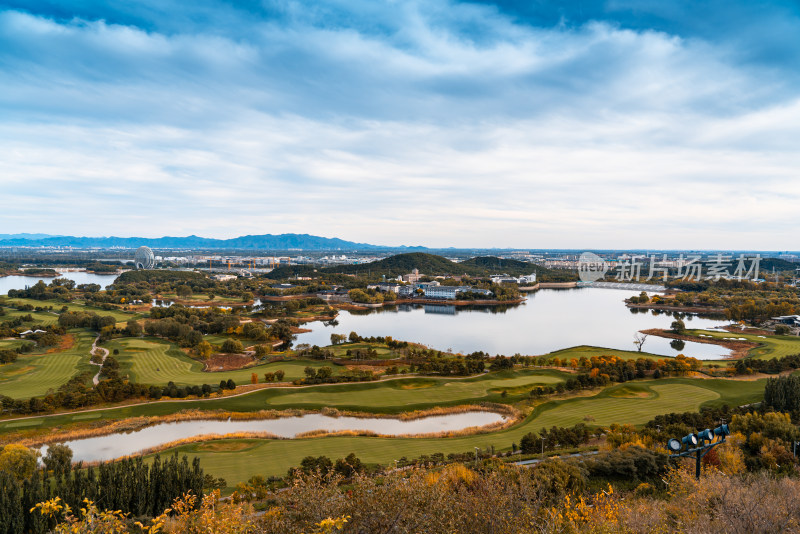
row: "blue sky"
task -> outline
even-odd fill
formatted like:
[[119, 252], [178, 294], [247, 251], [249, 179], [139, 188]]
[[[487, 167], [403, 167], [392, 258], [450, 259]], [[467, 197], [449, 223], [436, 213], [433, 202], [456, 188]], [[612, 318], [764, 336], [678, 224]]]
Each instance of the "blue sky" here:
[[797, 2], [565, 1], [490, 2], [345, 0], [299, 1], [150, 0], [141, 2], [51, 1], [0, 2], [0, 179], [3, 191], [0, 233], [37, 232], [83, 235], [200, 235], [223, 238], [246, 234], [300, 232], [382, 244], [473, 247], [676, 248], [797, 249], [800, 194], [800, 6]]

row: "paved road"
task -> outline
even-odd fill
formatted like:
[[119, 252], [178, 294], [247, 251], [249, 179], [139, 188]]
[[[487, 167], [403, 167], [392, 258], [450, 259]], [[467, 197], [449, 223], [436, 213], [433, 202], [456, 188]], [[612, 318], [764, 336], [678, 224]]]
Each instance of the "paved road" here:
[[[600, 451], [590, 451], [583, 453], [577, 453], [560, 456], [556, 458], [563, 459], [580, 457], [584, 456], [597, 455]], [[514, 465], [523, 466], [529, 466], [537, 464], [543, 461], [542, 459], [532, 459], [530, 460], [515, 462], [514, 461]], [[549, 457], [545, 459], [552, 458]]]
[[99, 335], [94, 341], [90, 352], [90, 356], [94, 356], [98, 350], [102, 355], [102, 359], [100, 364], [89, 361], [93, 365], [99, 365], [100, 369], [97, 374], [93, 377], [93, 383], [96, 387], [99, 383], [99, 375], [102, 369], [102, 366], [106, 358], [109, 354], [108, 349], [95, 346], [99, 340]]

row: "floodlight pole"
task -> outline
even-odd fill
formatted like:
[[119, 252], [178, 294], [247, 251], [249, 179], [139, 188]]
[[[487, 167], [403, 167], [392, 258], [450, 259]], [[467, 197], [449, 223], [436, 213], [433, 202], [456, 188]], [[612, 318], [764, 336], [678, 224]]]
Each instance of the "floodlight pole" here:
[[696, 460], [696, 466], [695, 475], [696, 479], [699, 479], [701, 474], [701, 463], [702, 459], [710, 450], [726, 441], [726, 436], [722, 435], [719, 440], [712, 443], [708, 443], [695, 448], [691, 448], [684, 452], [670, 455], [669, 458], [678, 458], [694, 456]]

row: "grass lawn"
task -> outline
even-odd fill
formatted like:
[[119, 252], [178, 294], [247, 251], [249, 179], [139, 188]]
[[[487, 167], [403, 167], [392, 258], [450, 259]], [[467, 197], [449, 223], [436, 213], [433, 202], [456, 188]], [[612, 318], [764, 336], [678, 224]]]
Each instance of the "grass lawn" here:
[[32, 341], [26, 341], [22, 339], [2, 339], [0, 342], [0, 350], [14, 350], [23, 345], [28, 344], [36, 344]]
[[[382, 438], [350, 436], [288, 440], [226, 440], [185, 445], [177, 448], [179, 452], [199, 457], [206, 472], [224, 477], [231, 487], [255, 474], [280, 475], [309, 455], [339, 458], [353, 452], [366, 462], [388, 464], [396, 459], [434, 453], [469, 452], [475, 447], [507, 450], [529, 432], [538, 432], [542, 427], [569, 426], [579, 423], [607, 426], [613, 423], [641, 425], [657, 415], [672, 412], [696, 411], [703, 406], [738, 405], [759, 401], [762, 397], [765, 380], [749, 381], [714, 379], [671, 378], [658, 380], [635, 381], [611, 386], [591, 397], [576, 397], [551, 401], [539, 406], [525, 420], [511, 428], [493, 433], [449, 438]], [[405, 411], [415, 406], [403, 405], [409, 400], [405, 395], [427, 392], [429, 398], [419, 398], [418, 403], [447, 404], [446, 399], [454, 399], [449, 388], [461, 386], [460, 397], [453, 404], [477, 400], [474, 395], [498, 390], [508, 386], [558, 380], [553, 371], [503, 371], [464, 381], [442, 379], [441, 385], [423, 386], [429, 380], [412, 378], [394, 382], [318, 386], [301, 390], [268, 389], [233, 398], [221, 398], [208, 401], [160, 402], [93, 412], [11, 421], [0, 423], [0, 432], [65, 425], [73, 422], [118, 419], [143, 415], [162, 415], [193, 408], [247, 411], [273, 407], [282, 408], [310, 406], [317, 402], [328, 403], [327, 395], [343, 395], [337, 402], [351, 404], [353, 395], [366, 404], [358, 407], [366, 411]], [[388, 410], [388, 399], [393, 399], [393, 410]], [[399, 386], [404, 384], [412, 387], [405, 389]]]
[[266, 403], [277, 408], [299, 407], [313, 409], [327, 407], [363, 411], [420, 409], [429, 407], [486, 401], [503, 403], [502, 391], [507, 390], [513, 395], [524, 395], [534, 386], [555, 384], [564, 381], [569, 374], [548, 370], [518, 370], [487, 374], [474, 378], [460, 380], [444, 378], [413, 378], [374, 383], [349, 384], [336, 387], [318, 386], [314, 388], [271, 390], [267, 396]]
[[573, 358], [578, 359], [582, 357], [590, 358], [594, 356], [613, 355], [624, 360], [635, 360], [639, 358], [658, 359], [667, 359], [672, 357], [657, 355], [645, 352], [630, 351], [582, 345], [556, 351], [543, 355], [552, 358], [556, 357], [568, 360]]
[[[382, 382], [312, 386], [305, 388], [270, 388], [258, 390], [248, 394], [235, 397], [212, 398], [208, 400], [193, 400], [152, 402], [136, 406], [120, 407], [84, 413], [58, 415], [44, 418], [33, 418], [25, 425], [36, 426], [44, 424], [52, 426], [63, 425], [81, 421], [90, 415], [92, 419], [114, 420], [142, 416], [161, 416], [192, 409], [248, 412], [269, 409], [282, 410], [292, 408], [322, 409], [326, 406], [375, 413], [400, 413], [406, 411], [451, 405], [472, 404], [484, 401], [504, 402], [512, 398], [504, 399], [500, 396], [500, 386], [513, 387], [523, 382], [531, 385], [558, 382], [562, 373], [544, 370], [535, 372], [525, 371], [506, 371], [486, 375], [467, 381], [444, 379], [433, 379], [436, 383], [434, 392], [418, 398], [413, 398], [417, 393], [428, 388], [417, 388], [418, 384], [426, 384], [430, 380], [412, 378]], [[320, 393], [336, 396], [338, 403], [319, 401], [318, 397]], [[0, 422], [0, 432], [14, 428], [15, 422], [11, 421], [6, 423]], [[348, 398], [354, 393], [364, 404], [355, 404]], [[278, 366], [288, 363], [295, 363], [305, 366], [306, 362], [279, 362], [269, 365]], [[396, 405], [385, 401], [384, 397], [395, 399]], [[454, 386], [459, 387], [455, 396], [449, 389]], [[287, 397], [293, 398], [295, 402], [288, 405]], [[293, 393], [301, 396], [292, 397]]]
[[356, 350], [362, 350], [373, 349], [377, 352], [377, 356], [371, 357], [368, 359], [390, 359], [399, 357], [399, 355], [393, 351], [384, 344], [359, 342], [360, 343], [349, 343], [338, 345], [330, 345], [324, 348], [332, 351], [335, 357], [340, 358], [346, 358], [347, 351], [351, 350], [354, 354]]
[[202, 363], [189, 357], [175, 345], [167, 341], [151, 337], [146, 338], [124, 338], [112, 340], [103, 346], [111, 351], [118, 349], [120, 354], [113, 356], [120, 362], [120, 371], [122, 375], [128, 374], [135, 382], [154, 385], [165, 385], [172, 380], [177, 385], [187, 385], [218, 384], [221, 379], [232, 379], [238, 384], [250, 383], [252, 373], [257, 373], [261, 383], [265, 372], [285, 371], [285, 382], [304, 377], [303, 369], [308, 366], [316, 368], [326, 365], [319, 361], [296, 360], [264, 364], [233, 371], [204, 372]]
[[75, 341], [75, 345], [67, 351], [41, 354], [33, 353], [21, 355], [15, 363], [0, 365], [0, 393], [13, 398], [28, 398], [45, 394], [50, 389], [56, 389], [81, 371], [94, 367], [89, 365], [89, 352], [95, 336], [91, 332], [72, 331]]
[[[54, 311], [59, 312], [63, 306], [67, 306], [69, 311], [92, 312], [102, 316], [113, 316], [117, 322], [125, 322], [136, 315], [132, 312], [118, 310], [106, 310], [92, 306], [88, 306], [80, 302], [72, 302], [68, 303], [52, 300], [47, 300], [43, 301], [34, 299], [17, 298], [6, 299], [7, 303], [16, 303], [29, 304], [35, 307], [39, 306], [42, 307], [52, 306]], [[45, 324], [51, 324], [57, 322], [58, 316], [52, 313], [39, 314], [49, 316], [50, 322]], [[7, 308], [7, 312], [18, 312], [14, 310]], [[38, 315], [33, 312], [30, 312], [35, 318]], [[22, 316], [29, 312], [21, 312]]]
[[22, 311], [11, 308], [5, 308], [6, 313], [0, 318], [4, 321], [11, 320], [20, 317], [26, 316], [30, 314], [34, 320], [30, 322], [23, 323], [22, 327], [31, 328], [40, 325], [49, 326], [57, 323], [58, 319], [58, 314], [49, 312]]
[[773, 335], [761, 337], [756, 335], [749, 334], [702, 330], [687, 330], [688, 334], [697, 336], [701, 334], [723, 340], [727, 338], [730, 340], [738, 340], [743, 337], [745, 340], [759, 344], [759, 346], [750, 350], [747, 356], [760, 359], [773, 359], [796, 354], [800, 354], [800, 336], [777, 336]]
[[219, 306], [238, 305], [242, 305], [246, 302], [239, 298], [216, 295], [213, 300], [209, 299], [208, 294], [198, 293], [193, 294], [187, 297], [179, 297], [173, 293], [164, 293], [160, 298], [160, 300], [171, 301], [178, 301], [192, 305], [192, 303], [205, 303], [210, 302], [214, 305]]
[[289, 467], [298, 465], [306, 455], [324, 455], [336, 459], [353, 452], [364, 461], [386, 465], [403, 456], [412, 457], [433, 453], [470, 452], [476, 447], [486, 448], [493, 445], [499, 450], [507, 450], [525, 434], [555, 425], [568, 426], [581, 422], [588, 416], [596, 420], [587, 424], [607, 425], [613, 422], [636, 424], [642, 424], [656, 415], [670, 412], [695, 411], [704, 405], [728, 403], [733, 404], [760, 400], [763, 389], [764, 380], [750, 382], [719, 380], [666, 379], [623, 384], [610, 387], [596, 396], [555, 401], [543, 405], [522, 423], [504, 431], [487, 434], [450, 438], [381, 438], [354, 436], [288, 440], [227, 440], [186, 445], [176, 448], [180, 452], [199, 457], [205, 471], [225, 478], [230, 487], [256, 474], [269, 475], [283, 475]]

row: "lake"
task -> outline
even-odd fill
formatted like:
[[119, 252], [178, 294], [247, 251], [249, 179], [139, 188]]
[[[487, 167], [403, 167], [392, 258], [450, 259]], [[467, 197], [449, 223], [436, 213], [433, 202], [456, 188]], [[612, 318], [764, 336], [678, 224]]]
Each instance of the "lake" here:
[[[12, 276], [5, 277], [0, 277], [0, 295], [7, 295], [8, 291], [12, 289], [21, 290], [36, 284], [41, 280], [46, 284], [48, 284], [57, 277]], [[99, 284], [104, 290], [108, 285], [112, 284], [118, 275], [116, 274], [98, 274], [81, 271], [60, 273], [58, 278], [66, 278], [75, 281], [76, 285], [92, 283]]]
[[[437, 349], [468, 353], [481, 350], [492, 355], [504, 354], [538, 355], [579, 345], [587, 345], [634, 351], [633, 336], [637, 331], [653, 328], [669, 328], [674, 318], [666, 313], [657, 314], [628, 309], [622, 300], [639, 292], [600, 288], [577, 288], [564, 290], [546, 289], [528, 294], [528, 300], [522, 304], [505, 307], [475, 306], [466, 308], [443, 305], [404, 305], [361, 312], [341, 311], [337, 318], [338, 326], [326, 326], [321, 322], [305, 323], [304, 327], [313, 329], [308, 333], [298, 334], [296, 342], [322, 346], [329, 345], [331, 333], [348, 335], [352, 330], [363, 336], [390, 336], [397, 340], [414, 341]], [[666, 356], [674, 356], [680, 353], [700, 359], [718, 359], [727, 356], [730, 351], [717, 345], [687, 342], [680, 352], [670, 346], [671, 339], [648, 336], [643, 351]], [[689, 315], [684, 320], [688, 328], [708, 329], [729, 324], [725, 321]]]
[[[216, 434], [221, 435], [243, 432], [264, 432], [286, 438], [292, 438], [299, 434], [315, 430], [340, 431], [348, 430], [359, 431], [369, 431], [384, 435], [413, 435], [462, 430], [471, 427], [485, 426], [503, 421], [505, 417], [498, 413], [478, 411], [433, 416], [410, 420], [387, 418], [332, 417], [320, 414], [310, 414], [273, 419], [236, 421], [200, 420], [163, 423], [129, 432], [69, 441], [64, 443], [72, 449], [74, 462], [104, 461], [132, 454], [167, 443], [197, 436]], [[40, 449], [46, 454], [47, 447]]]

